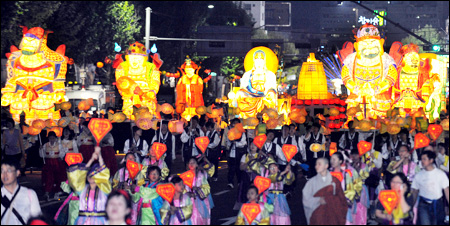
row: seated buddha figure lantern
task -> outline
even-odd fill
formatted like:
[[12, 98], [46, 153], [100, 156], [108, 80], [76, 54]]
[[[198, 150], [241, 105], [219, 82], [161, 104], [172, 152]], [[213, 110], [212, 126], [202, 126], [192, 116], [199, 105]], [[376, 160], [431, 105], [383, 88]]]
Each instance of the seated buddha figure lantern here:
[[11, 53], [6, 54], [8, 59], [6, 64], [7, 74], [7, 81], [5, 87], [0, 91], [2, 92], [1, 105], [6, 106], [10, 105], [10, 112], [16, 122], [20, 122], [20, 113], [25, 112], [25, 122], [30, 125], [34, 120], [39, 119], [45, 120], [50, 119], [57, 120], [61, 118], [59, 110], [55, 111], [55, 105], [64, 101], [65, 89], [64, 83], [67, 70], [67, 66], [68, 58], [64, 56], [65, 52], [65, 45], [60, 45], [55, 52], [47, 47], [47, 35], [53, 31], [46, 31], [42, 28], [36, 27], [29, 29], [26, 27], [22, 26], [23, 37], [19, 47], [11, 46]]
[[177, 96], [176, 103], [177, 109], [181, 109], [181, 116], [188, 121], [196, 114], [195, 109], [200, 106], [204, 106], [204, 102], [202, 94], [203, 90], [203, 82], [202, 78], [198, 75], [198, 71], [200, 68], [197, 64], [187, 57], [183, 65], [179, 68], [182, 73], [182, 77], [180, 78], [176, 87]]
[[116, 79], [116, 85], [123, 100], [123, 113], [130, 119], [134, 120], [133, 111], [133, 106], [140, 107], [148, 107], [150, 113], [154, 116], [157, 104], [156, 95], [159, 91], [160, 83], [160, 71], [153, 63], [148, 62], [147, 51], [144, 45], [136, 41], [135, 43], [131, 44], [126, 52], [125, 61], [121, 62], [117, 68], [115, 73]]
[[255, 117], [257, 113], [262, 111], [266, 105], [268, 109], [277, 107], [277, 85], [276, 76], [273, 72], [277, 70], [278, 60], [273, 51], [265, 47], [257, 47], [249, 51], [244, 62], [244, 64], [246, 71], [240, 81], [240, 88], [236, 95], [237, 104], [240, 111], [240, 117], [246, 119], [246, 118]]

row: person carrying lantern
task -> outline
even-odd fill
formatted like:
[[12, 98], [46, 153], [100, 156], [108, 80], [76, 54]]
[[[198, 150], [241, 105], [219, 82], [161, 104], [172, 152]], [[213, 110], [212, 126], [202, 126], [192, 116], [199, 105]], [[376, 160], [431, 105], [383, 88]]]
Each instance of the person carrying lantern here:
[[167, 149], [166, 153], [164, 154], [162, 158], [163, 158], [166, 164], [168, 169], [171, 170], [172, 163], [176, 158], [175, 149], [176, 139], [175, 141], [175, 136], [170, 133], [168, 129], [168, 123], [170, 123], [166, 120], [163, 120], [161, 124], [160, 129], [156, 131], [151, 143], [152, 146], [154, 142], [156, 142], [161, 143], [166, 145]]
[[115, 175], [118, 169], [118, 166], [115, 154], [114, 147], [114, 139], [111, 133], [109, 132], [110, 133], [106, 134], [100, 142], [100, 146], [102, 151], [102, 155], [104, 159], [106, 167], [111, 170], [110, 171], [111, 175]]
[[170, 171], [166, 163], [163, 158], [163, 155], [158, 161], [155, 151], [152, 146], [149, 151], [149, 157], [144, 158], [143, 162], [142, 163], [143, 165], [148, 167], [155, 166], [159, 167], [161, 171], [161, 178], [164, 182], [165, 181]]
[[95, 141], [93, 136], [91, 132], [88, 127], [89, 123], [89, 121], [83, 121], [83, 123], [81, 126], [82, 131], [81, 129], [79, 136], [77, 138], [77, 143], [79, 147], [79, 151], [83, 156], [83, 161], [86, 163], [92, 156], [94, 152], [94, 143]]
[[189, 195], [185, 191], [185, 185], [183, 181], [179, 176], [176, 176], [171, 179], [171, 183], [175, 186], [175, 193], [172, 202], [169, 203], [167, 200], [165, 200], [161, 209], [160, 208], [161, 218], [161, 223], [164, 225], [193, 225], [192, 217], [193, 215], [193, 204]]
[[238, 214], [237, 219], [235, 223], [235, 225], [269, 225], [270, 223], [270, 213], [273, 209], [273, 207], [269, 204], [262, 202], [260, 202], [260, 199], [258, 193], [258, 188], [252, 185], [247, 190], [246, 196], [247, 196], [248, 201], [247, 203], [255, 204], [259, 204], [260, 212], [250, 223], [247, 217], [246, 218], [242, 206]]
[[184, 118], [188, 121], [196, 114], [195, 109], [200, 106], [204, 106], [204, 102], [202, 94], [203, 90], [203, 82], [202, 78], [198, 75], [198, 71], [201, 67], [196, 64], [188, 56], [183, 65], [179, 68], [182, 73], [182, 77], [180, 78], [176, 87], [176, 91], [177, 95], [176, 100], [176, 106], [184, 106], [180, 109], [184, 109], [183, 112], [179, 112], [183, 118]]

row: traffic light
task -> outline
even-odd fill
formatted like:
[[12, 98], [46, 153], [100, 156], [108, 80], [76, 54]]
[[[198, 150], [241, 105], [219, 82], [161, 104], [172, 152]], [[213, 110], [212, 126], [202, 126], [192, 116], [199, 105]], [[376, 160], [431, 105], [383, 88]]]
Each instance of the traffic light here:
[[427, 45], [423, 46], [423, 50], [426, 51], [440, 52], [440, 45], [436, 45], [437, 44], [433, 45]]
[[440, 46], [438, 45], [433, 45], [432, 47], [432, 51], [437, 52], [441, 51], [440, 50]]

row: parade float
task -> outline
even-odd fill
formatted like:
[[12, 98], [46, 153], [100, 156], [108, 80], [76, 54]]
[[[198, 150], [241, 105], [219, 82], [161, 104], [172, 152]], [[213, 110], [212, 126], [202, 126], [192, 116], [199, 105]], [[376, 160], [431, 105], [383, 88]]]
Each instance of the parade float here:
[[1, 103], [2, 106], [10, 106], [10, 112], [15, 121], [19, 122], [21, 113], [25, 112], [25, 121], [28, 125], [32, 125], [35, 120], [59, 120], [61, 117], [59, 110], [55, 110], [55, 105], [64, 101], [65, 89], [64, 85], [67, 68], [68, 59], [65, 55], [65, 44], [61, 45], [54, 51], [47, 47], [47, 36], [53, 31], [47, 31], [40, 27], [36, 27], [29, 29], [21, 25], [23, 36], [19, 48], [11, 45], [11, 53], [6, 54], [8, 60], [6, 65], [7, 75], [6, 86], [1, 90], [2, 94]]

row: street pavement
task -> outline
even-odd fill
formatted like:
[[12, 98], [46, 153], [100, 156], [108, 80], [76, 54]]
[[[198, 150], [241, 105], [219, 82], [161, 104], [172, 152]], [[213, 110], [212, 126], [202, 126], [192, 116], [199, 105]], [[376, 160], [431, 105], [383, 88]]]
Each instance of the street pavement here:
[[[238, 189], [237, 183], [232, 190], [227, 185], [227, 165], [226, 161], [221, 161], [219, 165], [219, 178], [217, 182], [212, 181], [210, 182], [211, 188], [211, 192], [215, 206], [212, 210], [211, 217], [211, 224], [218, 225], [231, 225], [235, 223], [238, 210], [233, 210], [236, 201]], [[45, 217], [49, 219], [52, 219], [65, 199], [67, 198], [68, 194], [62, 195], [59, 200], [52, 200], [50, 201], [44, 200], [44, 193], [41, 180], [41, 171], [33, 171], [31, 174], [28, 170], [25, 177], [19, 177], [19, 184], [35, 190], [39, 198], [42, 211]], [[301, 191], [307, 181], [300, 175], [299, 175], [296, 188], [295, 189], [292, 197], [287, 200], [291, 209], [291, 221], [293, 225], [306, 225], [306, 220], [304, 214], [302, 202], [302, 196]], [[181, 155], [177, 155], [177, 159], [173, 163], [173, 168], [171, 174], [178, 174], [186, 171], [181, 160]], [[122, 155], [117, 156], [118, 162], [124, 157]]]

